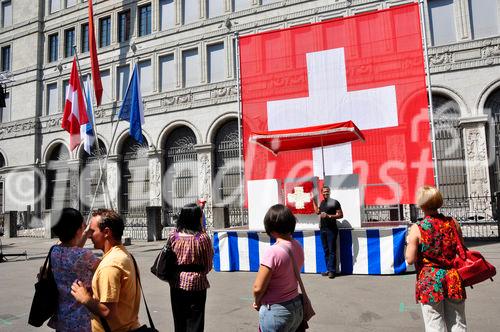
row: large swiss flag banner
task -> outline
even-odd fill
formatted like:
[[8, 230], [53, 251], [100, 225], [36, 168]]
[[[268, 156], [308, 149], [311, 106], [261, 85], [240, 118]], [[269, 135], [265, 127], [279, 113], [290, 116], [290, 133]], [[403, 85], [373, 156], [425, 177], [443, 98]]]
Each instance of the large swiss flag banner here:
[[[240, 58], [242, 93], [242, 119], [246, 181], [278, 178], [283, 183], [285, 179], [315, 176], [323, 177], [323, 163], [325, 175], [357, 174], [366, 204], [414, 203], [415, 190], [422, 184], [434, 184], [432, 156], [419, 11], [418, 4], [410, 4], [384, 10], [285, 29], [240, 37]], [[340, 122], [352, 120], [365, 135], [366, 141], [309, 149], [284, 152], [275, 155], [258, 145], [249, 143], [251, 132], [303, 128]]]

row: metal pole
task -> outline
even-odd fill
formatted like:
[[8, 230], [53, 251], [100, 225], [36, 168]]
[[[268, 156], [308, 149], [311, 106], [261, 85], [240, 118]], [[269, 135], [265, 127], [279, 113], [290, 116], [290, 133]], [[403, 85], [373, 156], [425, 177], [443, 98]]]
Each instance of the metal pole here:
[[[92, 211], [95, 201], [99, 187], [102, 183], [103, 194], [105, 195], [107, 191], [107, 183], [101, 181], [103, 173], [103, 167], [101, 163], [101, 157], [102, 159], [100, 148], [95, 119], [94, 112], [92, 112], [92, 131], [94, 135], [97, 153], [96, 152], [99, 168], [99, 180], [95, 189], [91, 204], [89, 211]], [[78, 70], [81, 74], [81, 71], [78, 54], [77, 50], [76, 45], [73, 45]], [[83, 90], [86, 91], [80, 74], [79, 76], [80, 84]], [[107, 208], [109, 207], [107, 199], [105, 197], [105, 204]], [[87, 223], [89, 222], [91, 213], [90, 212], [87, 218]], [[84, 98], [86, 104], [88, 99]], [[109, 192], [108, 195], [109, 198]]]
[[419, 0], [419, 5], [421, 20], [422, 37], [423, 41], [424, 53], [425, 64], [427, 81], [427, 87], [429, 103], [429, 116], [431, 128], [431, 136], [432, 150], [434, 169], [434, 177], [436, 188], [440, 189], [439, 188], [439, 182], [436, 151], [435, 132], [433, 111], [433, 101], [431, 87], [431, 82], [429, 60], [427, 42], [427, 35], [425, 21], [424, 8], [424, 4], [425, 0]]
[[241, 84], [239, 54], [239, 37], [238, 32], [234, 32], [234, 39], [236, 59], [236, 68], [237, 90], [238, 114], [238, 143], [239, 161], [240, 193], [240, 204], [241, 222], [241, 226], [243, 226], [244, 218], [243, 203], [244, 187], [243, 185], [244, 181], [243, 177], [242, 150], [242, 122], [242, 115], [241, 92]]
[[325, 170], [324, 153], [324, 149], [322, 135], [321, 137], [321, 149], [322, 163], [322, 167], [323, 181], [325, 181]]

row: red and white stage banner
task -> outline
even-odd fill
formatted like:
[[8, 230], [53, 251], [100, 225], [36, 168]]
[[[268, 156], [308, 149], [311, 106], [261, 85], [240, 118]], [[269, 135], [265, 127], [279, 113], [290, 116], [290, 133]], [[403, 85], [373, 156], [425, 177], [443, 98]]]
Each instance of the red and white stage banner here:
[[[286, 179], [317, 176], [323, 178], [322, 154], [324, 155], [325, 175], [357, 174], [366, 204], [414, 203], [415, 189], [424, 184], [433, 184], [433, 169], [420, 21], [418, 4], [409, 4], [375, 12], [247, 36], [240, 37], [240, 56], [242, 95], [243, 134], [246, 181], [274, 180], [282, 186]], [[331, 146], [320, 147], [274, 154], [260, 146], [249, 142], [250, 135], [254, 132], [289, 130], [332, 124], [351, 120], [361, 131], [367, 140]]]

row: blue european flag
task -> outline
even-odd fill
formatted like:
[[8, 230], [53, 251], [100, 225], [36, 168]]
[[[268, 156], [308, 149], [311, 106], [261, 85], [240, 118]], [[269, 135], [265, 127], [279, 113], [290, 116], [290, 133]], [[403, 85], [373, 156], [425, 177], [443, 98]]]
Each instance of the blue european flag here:
[[143, 144], [142, 125], [145, 123], [144, 118], [144, 114], [140, 86], [137, 64], [135, 64], [133, 72], [117, 118], [130, 122], [130, 127], [129, 132], [131, 137], [132, 137], [139, 143]]

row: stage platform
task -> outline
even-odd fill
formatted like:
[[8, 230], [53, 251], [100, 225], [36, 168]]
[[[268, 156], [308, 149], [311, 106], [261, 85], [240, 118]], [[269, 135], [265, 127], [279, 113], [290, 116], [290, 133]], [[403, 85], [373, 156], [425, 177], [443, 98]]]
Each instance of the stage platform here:
[[[404, 258], [405, 238], [408, 227], [381, 227], [376, 228], [340, 229], [337, 244], [337, 250], [338, 272], [342, 274], [383, 275], [401, 274], [405, 272], [414, 271], [413, 266], [407, 266]], [[254, 272], [258, 271], [261, 256], [267, 247], [276, 241], [263, 232], [239, 229], [235, 230], [215, 230], [213, 234], [214, 256], [214, 269], [219, 272], [232, 271], [249, 271]], [[304, 247], [305, 259], [302, 273], [320, 273], [326, 271], [326, 267], [319, 230], [303, 230], [294, 233], [294, 238]]]

